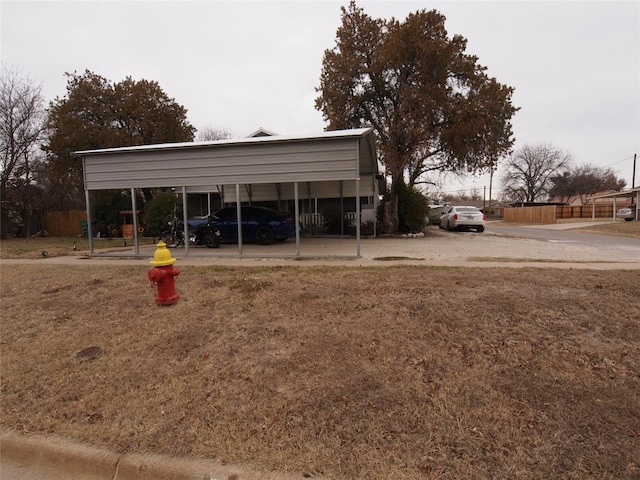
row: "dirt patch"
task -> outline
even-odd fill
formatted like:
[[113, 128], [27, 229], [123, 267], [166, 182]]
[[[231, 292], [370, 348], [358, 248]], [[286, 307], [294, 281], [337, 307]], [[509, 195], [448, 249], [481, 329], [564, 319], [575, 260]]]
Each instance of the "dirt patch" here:
[[[22, 432], [59, 435], [69, 439], [130, 453], [151, 452], [210, 458], [256, 468], [345, 479], [486, 478], [637, 478], [640, 474], [640, 271], [619, 271], [522, 269], [398, 267], [283, 267], [235, 268], [182, 266], [176, 285], [181, 297], [175, 306], [159, 307], [146, 277], [148, 266], [93, 266], [13, 265], [2, 270], [2, 425]], [[78, 355], [90, 347], [97, 355]]]

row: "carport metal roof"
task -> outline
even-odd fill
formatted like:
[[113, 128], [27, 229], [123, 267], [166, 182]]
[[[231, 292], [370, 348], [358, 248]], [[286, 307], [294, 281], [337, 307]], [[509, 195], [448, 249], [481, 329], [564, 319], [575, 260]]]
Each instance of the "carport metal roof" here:
[[[184, 218], [186, 225], [186, 193], [211, 192], [235, 189], [237, 204], [247, 199], [242, 197], [240, 185], [256, 185], [260, 200], [291, 199], [296, 200], [296, 224], [298, 220], [298, 183], [304, 183], [306, 191], [312, 192], [315, 198], [336, 198], [344, 194], [357, 197], [372, 196], [377, 199], [377, 187], [378, 165], [372, 128], [323, 132], [312, 136], [266, 136], [208, 142], [177, 143], [76, 151], [76, 155], [82, 157], [88, 221], [90, 219], [89, 192], [109, 189], [174, 188], [183, 192]], [[357, 257], [360, 251], [360, 224], [356, 221]], [[296, 242], [299, 248], [299, 228], [296, 228]], [[357, 208], [359, 217], [361, 203], [357, 201]], [[136, 235], [136, 254], [138, 248]]]
[[372, 129], [355, 129], [325, 132], [312, 136], [268, 136], [229, 140], [165, 144], [78, 151], [76, 155], [83, 157], [85, 190], [95, 190], [131, 188], [186, 187], [188, 192], [212, 192], [220, 185], [251, 184], [269, 184], [317, 181], [353, 180], [368, 176], [372, 187], [378, 172]]

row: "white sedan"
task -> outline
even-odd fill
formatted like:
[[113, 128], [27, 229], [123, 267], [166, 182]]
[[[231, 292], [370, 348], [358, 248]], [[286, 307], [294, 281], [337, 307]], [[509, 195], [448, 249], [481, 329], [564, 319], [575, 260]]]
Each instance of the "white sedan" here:
[[622, 208], [617, 211], [617, 218], [620, 218], [625, 220], [626, 221], [631, 221], [636, 219], [636, 212], [635, 208]]
[[483, 232], [485, 228], [486, 218], [485, 214], [477, 208], [472, 206], [451, 206], [441, 216], [439, 220], [439, 227], [449, 230], [466, 228], [467, 229], [474, 229], [478, 232]]

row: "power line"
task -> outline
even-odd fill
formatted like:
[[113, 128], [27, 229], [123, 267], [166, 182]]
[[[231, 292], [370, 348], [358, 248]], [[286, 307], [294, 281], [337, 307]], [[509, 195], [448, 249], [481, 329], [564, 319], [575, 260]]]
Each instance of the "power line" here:
[[603, 165], [606, 167], [620, 163], [621, 163], [625, 161], [629, 160], [633, 158], [633, 154], [632, 156], [627, 157], [621, 160], [610, 163], [611, 164]]

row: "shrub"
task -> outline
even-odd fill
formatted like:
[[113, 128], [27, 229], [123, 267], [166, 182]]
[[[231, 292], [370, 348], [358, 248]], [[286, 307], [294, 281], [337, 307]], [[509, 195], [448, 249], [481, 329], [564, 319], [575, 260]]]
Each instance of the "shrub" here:
[[181, 208], [179, 199], [173, 193], [161, 193], [148, 203], [145, 210], [146, 236], [158, 236], [163, 231], [167, 229], [167, 222], [177, 209]]
[[343, 215], [339, 209], [335, 208], [325, 211], [323, 214], [325, 221], [325, 225], [329, 234], [346, 234], [348, 231], [349, 222], [345, 220]]
[[[402, 184], [397, 187], [398, 201], [399, 233], [416, 233], [422, 231], [426, 225], [426, 219], [429, 211], [427, 198], [418, 190], [414, 187], [410, 187]], [[391, 193], [387, 192], [384, 196], [378, 209], [378, 219], [382, 218], [385, 206], [389, 201]]]

